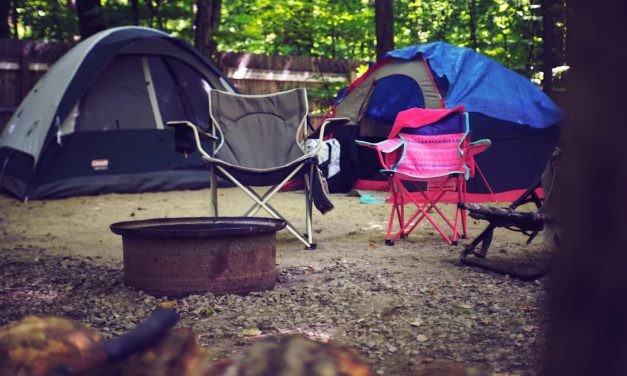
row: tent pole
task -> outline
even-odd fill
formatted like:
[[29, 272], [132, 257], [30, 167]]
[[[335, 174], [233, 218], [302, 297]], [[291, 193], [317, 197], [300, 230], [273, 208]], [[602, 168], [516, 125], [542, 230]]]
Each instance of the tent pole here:
[[149, 99], [151, 106], [157, 129], [164, 129], [164, 125], [159, 108], [158, 101], [155, 90], [154, 85], [147, 58], [142, 56], [141, 60], [144, 76], [147, 86], [146, 84]]

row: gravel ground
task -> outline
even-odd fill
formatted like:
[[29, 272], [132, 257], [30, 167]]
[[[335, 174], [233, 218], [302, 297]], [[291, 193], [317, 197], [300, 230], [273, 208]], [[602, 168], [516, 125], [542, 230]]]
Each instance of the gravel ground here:
[[[273, 291], [251, 293], [246, 296], [208, 294], [173, 300], [152, 297], [123, 285], [119, 238], [109, 234], [105, 226], [114, 221], [162, 216], [200, 215], [197, 202], [207, 191], [185, 193], [186, 201], [178, 202], [180, 196], [173, 192], [138, 195], [111, 195], [24, 204], [0, 195], [0, 325], [31, 315], [57, 315], [71, 318], [96, 328], [108, 338], [131, 329], [162, 303], [175, 305], [181, 316], [179, 325], [192, 327], [200, 343], [207, 348], [214, 360], [241, 353], [255, 337], [299, 333], [353, 347], [370, 364], [376, 374], [397, 375], [408, 374], [441, 362], [455, 363], [493, 375], [534, 375], [539, 373], [545, 341], [548, 313], [545, 308], [549, 280], [525, 282], [460, 266], [457, 260], [459, 249], [444, 244], [433, 231], [425, 229], [393, 247], [382, 246], [388, 207], [384, 205], [359, 205], [353, 197], [336, 196], [337, 212], [315, 222], [320, 245], [318, 252], [304, 251], [284, 234], [279, 234], [277, 257], [277, 285]], [[520, 246], [522, 240], [503, 235], [504, 239], [493, 246], [496, 257], [519, 257], [524, 260], [540, 251]], [[302, 197], [296, 193], [284, 194], [283, 205], [300, 209]], [[226, 190], [222, 197], [233, 203], [240, 202], [234, 191]], [[477, 234], [484, 224], [471, 222], [471, 234]], [[84, 229], [79, 232], [71, 228], [79, 224]]]

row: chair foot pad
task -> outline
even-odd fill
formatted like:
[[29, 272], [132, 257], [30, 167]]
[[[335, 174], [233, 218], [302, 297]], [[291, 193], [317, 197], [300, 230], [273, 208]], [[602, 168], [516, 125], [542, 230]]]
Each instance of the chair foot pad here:
[[389, 246], [393, 246], [395, 245], [395, 241], [390, 239], [386, 239], [385, 242], [385, 244]]
[[316, 243], [312, 243], [307, 247], [304, 248], [307, 250], [315, 250], [317, 249], [317, 245]]

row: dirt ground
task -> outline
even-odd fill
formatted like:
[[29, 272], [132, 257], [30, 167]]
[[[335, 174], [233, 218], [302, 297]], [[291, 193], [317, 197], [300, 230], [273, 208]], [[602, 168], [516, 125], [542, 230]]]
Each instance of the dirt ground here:
[[[360, 204], [358, 196], [334, 195], [335, 210], [323, 216], [316, 212], [314, 220], [316, 251], [307, 251], [285, 231], [278, 233], [277, 252], [278, 283], [274, 291], [241, 296], [194, 296], [177, 300], [182, 326], [192, 326], [200, 343], [208, 349], [215, 360], [242, 352], [252, 341], [245, 329], [256, 328], [264, 335], [301, 332], [353, 347], [377, 374], [412, 374], [441, 363], [453, 363], [493, 375], [532, 375], [540, 372], [548, 313], [544, 306], [550, 283], [547, 279], [527, 282], [462, 266], [459, 261], [459, 252], [467, 240], [456, 246], [449, 246], [424, 222], [406, 240], [399, 240], [394, 247], [383, 245], [390, 207], [386, 204]], [[161, 301], [122, 285], [122, 239], [109, 231], [112, 222], [153, 218], [207, 216], [209, 212], [209, 190], [138, 194], [114, 194], [23, 203], [5, 195], [0, 198], [0, 326], [30, 314], [71, 317], [96, 328], [108, 336], [119, 335], [139, 322]], [[543, 264], [548, 257], [538, 242], [525, 246], [525, 238], [513, 232], [498, 231], [488, 257], [517, 261], [519, 266]], [[274, 206], [298, 226], [304, 225], [304, 202], [302, 192], [286, 192], [273, 199]], [[220, 215], [241, 215], [249, 206], [249, 200], [234, 187], [219, 191]], [[470, 239], [485, 227], [485, 223], [469, 220]]]

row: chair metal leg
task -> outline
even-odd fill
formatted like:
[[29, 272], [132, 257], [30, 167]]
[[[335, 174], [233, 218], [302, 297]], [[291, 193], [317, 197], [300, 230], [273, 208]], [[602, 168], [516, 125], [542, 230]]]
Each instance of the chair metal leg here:
[[272, 196], [304, 166], [301, 164], [289, 175], [285, 178], [283, 182], [276, 186], [263, 196], [267, 198], [264, 200], [254, 191], [241, 183], [223, 168], [217, 165], [218, 170], [241, 189], [256, 203], [253, 210], [248, 211], [252, 213], [247, 216], [252, 216], [257, 213], [259, 209], [263, 209], [270, 214], [273, 218], [284, 220], [287, 224], [286, 229], [300, 241], [304, 244], [306, 248], [311, 249], [312, 243], [308, 242], [296, 229], [291, 223], [290, 223], [273, 208], [268, 203]]
[[305, 175], [304, 179], [305, 181], [306, 210], [306, 235], [311, 249], [315, 249], [315, 243], [313, 243], [312, 213], [313, 196], [313, 182], [315, 170], [315, 166], [312, 162], [310, 165], [309, 173]]
[[210, 172], [210, 178], [211, 202], [210, 202], [212, 214], [213, 217], [218, 217], [218, 203], [217, 186], [217, 182], [215, 170], [215, 166], [213, 164], [209, 166]]
[[[467, 184], [465, 180], [461, 180], [462, 187], [460, 197], [461, 197], [459, 201], [458, 200], [458, 209], [461, 210], [462, 228], [463, 233], [462, 238], [466, 239], [467, 237], [467, 211], [464, 205], [466, 201], [466, 194]], [[460, 202], [461, 204], [461, 208], [459, 208], [459, 207]]]
[[[254, 216], [262, 207], [268, 203], [271, 199], [288, 181], [292, 179], [295, 174], [305, 165], [301, 164], [293, 171], [280, 183], [276, 185], [263, 195], [263, 199], [261, 198], [255, 193], [255, 200], [256, 204], [247, 211], [246, 216]], [[241, 188], [245, 186], [238, 182], [236, 184]], [[230, 178], [236, 181], [229, 173]], [[220, 171], [225, 172], [220, 166]]]
[[[246, 212], [244, 215], [246, 217], [250, 217], [255, 215], [261, 207], [259, 204], [256, 203], [250, 207]], [[262, 196], [261, 197], [257, 196], [259, 199], [259, 201], [266, 202], [268, 201], [268, 198], [277, 186], [278, 185], [274, 185]]]
[[395, 214], [398, 210], [399, 200], [399, 195], [397, 187], [394, 184], [393, 178], [389, 176], [389, 184], [390, 184], [393, 201], [389, 219], [386, 240], [386, 245], [394, 245], [394, 241], [391, 238], [392, 231], [394, 220]]
[[[418, 201], [408, 192], [405, 192], [409, 198], [414, 204], [422, 214], [431, 224], [442, 237], [446, 241], [450, 244], [454, 244], [451, 240], [442, 230], [428, 214], [427, 209], [426, 211], [423, 205], [422, 207]], [[429, 205], [433, 208], [441, 214], [435, 205]], [[405, 187], [401, 186], [402, 190], [406, 191]]]

